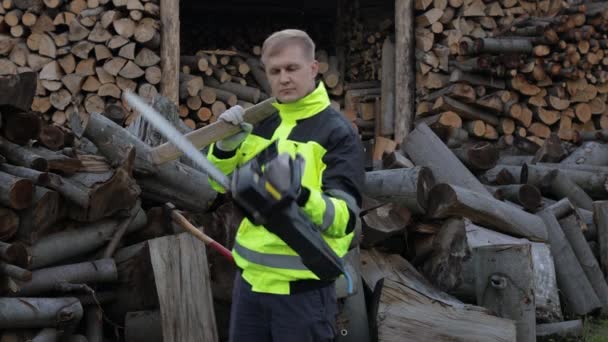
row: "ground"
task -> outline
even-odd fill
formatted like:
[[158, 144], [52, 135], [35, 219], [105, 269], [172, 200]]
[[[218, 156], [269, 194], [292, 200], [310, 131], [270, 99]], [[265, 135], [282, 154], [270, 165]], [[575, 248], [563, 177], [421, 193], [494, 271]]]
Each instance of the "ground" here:
[[586, 322], [584, 332], [584, 336], [583, 341], [588, 342], [608, 342], [608, 319], [605, 318], [601, 320], [590, 320]]

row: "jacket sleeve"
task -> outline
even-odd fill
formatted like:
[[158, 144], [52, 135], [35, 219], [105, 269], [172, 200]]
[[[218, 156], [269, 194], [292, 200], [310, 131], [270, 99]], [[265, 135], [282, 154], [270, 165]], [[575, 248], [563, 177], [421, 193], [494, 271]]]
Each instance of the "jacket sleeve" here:
[[[228, 175], [234, 171], [238, 164], [239, 160], [239, 155], [238, 151], [240, 147], [234, 151], [226, 152], [219, 149], [213, 143], [209, 149], [208, 156], [208, 160], [221, 170], [224, 174]], [[216, 182], [209, 178], [209, 182], [212, 188], [220, 193], [225, 193], [226, 191], [223, 187]]]
[[308, 189], [308, 198], [303, 204], [303, 210], [324, 234], [334, 237], [342, 237], [353, 231], [359, 214], [362, 200], [360, 191], [363, 185], [364, 175], [363, 149], [359, 139], [352, 130], [348, 129], [344, 134], [333, 134], [323, 161], [326, 167], [322, 175], [322, 190]]

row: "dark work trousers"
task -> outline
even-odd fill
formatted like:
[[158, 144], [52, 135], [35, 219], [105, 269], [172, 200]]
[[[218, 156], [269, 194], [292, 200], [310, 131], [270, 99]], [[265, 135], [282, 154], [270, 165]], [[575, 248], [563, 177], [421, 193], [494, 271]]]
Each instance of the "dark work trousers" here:
[[281, 295], [253, 292], [250, 285], [241, 276], [238, 271], [234, 283], [231, 311], [229, 336], [231, 342], [329, 342], [334, 340], [336, 329], [337, 304], [334, 284], [286, 295]]

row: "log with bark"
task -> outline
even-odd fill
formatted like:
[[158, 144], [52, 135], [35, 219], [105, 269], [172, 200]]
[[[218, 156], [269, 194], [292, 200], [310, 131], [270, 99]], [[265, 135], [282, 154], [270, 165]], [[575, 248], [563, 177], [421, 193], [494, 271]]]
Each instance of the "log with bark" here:
[[403, 205], [415, 213], [421, 214], [425, 212], [428, 195], [428, 191], [436, 184], [433, 175], [429, 169], [425, 167], [410, 168], [387, 170], [375, 171], [367, 172], [365, 184], [363, 191], [365, 195], [381, 201], [393, 202], [398, 204]]
[[78, 299], [71, 297], [64, 297], [62, 298], [0, 298], [0, 305], [3, 309], [0, 312], [0, 327], [3, 329], [60, 327], [78, 324], [83, 315], [83, 309]]
[[551, 209], [545, 209], [538, 213], [543, 220], [547, 229], [552, 256], [555, 263], [555, 267], [558, 284], [568, 311], [578, 315], [584, 315], [593, 311], [601, 307], [601, 303], [585, 274], [555, 215]]
[[402, 147], [409, 157], [416, 165], [428, 167], [432, 171], [433, 175], [437, 182], [442, 183], [449, 183], [467, 188], [485, 195], [489, 195], [489, 193], [481, 183], [474, 176], [443, 143], [431, 130], [426, 124], [420, 124], [409, 134]]
[[32, 280], [22, 285], [21, 289], [15, 294], [18, 296], [36, 296], [50, 292], [62, 290], [62, 285], [67, 284], [85, 284], [111, 282], [117, 281], [117, 271], [115, 263], [113, 259], [101, 259], [95, 261], [69, 265], [48, 268], [37, 270], [32, 273]]
[[477, 193], [458, 186], [447, 184], [439, 184], [432, 188], [429, 194], [428, 209], [429, 216], [433, 218], [443, 218], [454, 215], [467, 217], [475, 222], [502, 232], [517, 236], [526, 237], [534, 241], [547, 241], [548, 235], [544, 224], [541, 219], [534, 215], [523, 211], [509, 204], [500, 201], [490, 196]]

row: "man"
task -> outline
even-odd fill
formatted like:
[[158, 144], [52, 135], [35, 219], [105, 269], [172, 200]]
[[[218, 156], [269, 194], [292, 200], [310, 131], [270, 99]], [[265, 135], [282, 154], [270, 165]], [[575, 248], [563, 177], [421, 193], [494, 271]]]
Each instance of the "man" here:
[[[243, 127], [242, 132], [217, 143], [210, 148], [209, 159], [227, 175], [275, 143], [279, 153], [288, 152], [293, 158], [297, 152], [304, 158], [305, 164], [297, 203], [320, 231], [324, 239], [339, 257], [344, 257], [352, 241], [361, 203], [360, 188], [364, 177], [362, 145], [350, 124], [342, 115], [331, 108], [329, 98], [322, 82], [315, 84], [319, 64], [314, 58], [314, 43], [305, 32], [298, 30], [283, 30], [269, 36], [262, 46], [262, 60], [273, 94], [277, 101], [274, 105], [278, 112], [257, 125], [251, 132], [251, 125], [243, 123], [243, 109], [236, 106], [222, 114], [219, 119]], [[230, 341], [331, 341], [335, 337], [337, 306], [334, 280], [320, 280], [302, 264], [296, 253], [279, 238], [262, 226], [254, 226], [246, 217], [239, 226], [233, 251], [238, 270], [234, 285], [230, 327]], [[224, 191], [216, 184], [212, 185], [219, 191]]]

